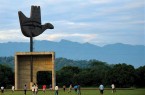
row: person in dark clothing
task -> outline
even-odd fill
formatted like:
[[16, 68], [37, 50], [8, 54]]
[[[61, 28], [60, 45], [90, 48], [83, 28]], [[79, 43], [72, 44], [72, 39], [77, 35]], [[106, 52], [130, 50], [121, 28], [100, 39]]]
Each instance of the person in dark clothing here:
[[26, 83], [24, 86], [24, 94], [26, 95], [27, 89]]
[[81, 95], [81, 89], [80, 85], [78, 85], [77, 90], [77, 94], [80, 95]]

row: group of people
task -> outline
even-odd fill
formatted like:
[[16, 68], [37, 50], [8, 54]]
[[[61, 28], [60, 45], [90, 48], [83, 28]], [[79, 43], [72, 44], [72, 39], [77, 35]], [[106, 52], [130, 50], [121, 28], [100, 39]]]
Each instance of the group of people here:
[[32, 91], [33, 95], [37, 95], [38, 91], [38, 86], [35, 84], [34, 84], [31, 89], [32, 89]]
[[[32, 91], [32, 95], [37, 95], [38, 91], [38, 85], [34, 83], [31, 88]], [[26, 95], [27, 89], [27, 85], [25, 83], [24, 88], [24, 94]], [[45, 94], [46, 86], [47, 85], [43, 85], [42, 88], [42, 89]]]
[[[80, 85], [76, 85], [73, 87], [72, 88], [72, 84], [71, 83], [68, 89], [68, 93], [70, 93], [72, 90], [73, 88], [74, 90], [78, 95], [81, 95]], [[58, 95], [58, 86], [56, 84], [54, 91], [55, 89], [55, 95]], [[65, 93], [66, 89], [66, 86], [64, 84], [63, 86], [63, 90]]]
[[[0, 86], [2, 87], [0, 88], [1, 90], [2, 95], [4, 92], [4, 86]], [[12, 94], [14, 92], [15, 88], [12, 84]]]
[[[71, 83], [68, 89], [68, 93], [70, 93], [72, 90], [73, 88], [74, 90], [77, 94], [77, 95], [81, 95], [81, 92], [80, 85], [76, 85], [73, 87]], [[37, 95], [38, 91], [38, 85], [34, 84], [33, 83], [31, 90], [32, 88], [32, 93], [33, 95]], [[100, 84], [99, 88], [100, 92], [101, 95], [103, 95], [104, 91], [104, 87], [103, 84]], [[54, 89], [55, 91], [55, 95], [58, 95], [58, 92], [59, 88], [57, 84]], [[112, 93], [116, 92], [115, 85], [113, 84], [111, 85], [112, 91]], [[27, 85], [24, 85], [24, 94], [26, 95], [27, 89]], [[42, 89], [45, 94], [46, 89], [46, 85], [43, 85], [42, 88]], [[1, 86], [1, 92], [3, 95], [4, 91], [4, 86]], [[16, 87], [12, 86], [12, 94], [14, 92], [15, 88]], [[65, 92], [66, 88], [65, 84], [63, 87], [63, 91]], [[51, 87], [50, 90], [52, 90], [52, 86], [49, 87]]]
[[[99, 87], [100, 93], [102, 95], [103, 95], [104, 89], [103, 83], [102, 85], [101, 83]], [[115, 85], [113, 83], [111, 86], [112, 89], [112, 93], [116, 92]]]
[[[38, 85], [34, 83], [31, 88], [32, 91], [32, 95], [37, 95], [38, 91]], [[27, 85], [25, 83], [24, 88], [24, 94], [26, 95], [27, 89]], [[45, 94], [46, 90], [46, 85], [43, 85], [42, 88], [42, 90]], [[50, 90], [52, 90], [52, 86], [50, 84]], [[58, 95], [58, 94], [57, 93], [57, 95]]]
[[72, 84], [70, 84], [68, 92], [69, 94], [73, 88], [74, 90], [78, 95], [81, 95], [81, 92], [80, 85], [74, 85], [74, 87], [72, 87]]

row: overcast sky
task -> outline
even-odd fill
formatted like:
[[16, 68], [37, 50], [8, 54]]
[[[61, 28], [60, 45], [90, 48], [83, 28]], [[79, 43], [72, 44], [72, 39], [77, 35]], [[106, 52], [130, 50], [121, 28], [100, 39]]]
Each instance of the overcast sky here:
[[25, 37], [22, 33], [20, 29], [20, 26], [18, 16], [18, 11], [22, 11], [27, 17], [30, 17], [30, 13], [31, 5], [34, 5], [41, 6], [41, 18], [42, 24], [49, 22], [53, 24], [55, 28], [52, 30], [46, 30], [42, 35], [35, 37], [35, 40], [42, 40], [59, 41], [62, 39], [70, 40], [71, 41], [83, 43], [88, 42], [97, 45], [101, 45], [118, 43], [122, 43], [136, 45], [145, 45], [145, 8], [145, 4], [144, 0], [0, 0], [0, 43], [7, 42], [24, 42], [29, 41], [29, 38]]

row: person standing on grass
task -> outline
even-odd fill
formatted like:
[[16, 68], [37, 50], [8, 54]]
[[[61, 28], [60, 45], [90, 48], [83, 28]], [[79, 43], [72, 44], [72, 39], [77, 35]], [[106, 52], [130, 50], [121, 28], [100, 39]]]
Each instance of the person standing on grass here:
[[33, 85], [31, 89], [32, 91], [32, 95], [35, 95], [35, 85]]
[[12, 85], [12, 93], [13, 93], [15, 89], [14, 85]]
[[70, 93], [72, 89], [72, 84], [70, 84], [68, 93]]
[[112, 91], [113, 94], [115, 91], [115, 85], [113, 84], [111, 85]]
[[58, 95], [58, 86], [56, 84], [55, 89], [55, 95]]
[[35, 95], [37, 95], [38, 91], [38, 85], [36, 85], [34, 89], [35, 89]]
[[99, 86], [100, 94], [101, 95], [103, 95], [104, 87], [102, 84]]
[[52, 85], [50, 83], [49, 88], [51, 91], [52, 89]]
[[65, 84], [64, 86], [63, 84], [63, 90], [65, 93], [66, 88]]
[[5, 93], [4, 92], [4, 86], [1, 86], [1, 94]]
[[44, 94], [46, 90], [46, 85], [43, 85], [42, 87]]
[[81, 95], [81, 89], [80, 85], [78, 85], [77, 90], [77, 94], [80, 95]]
[[24, 86], [24, 94], [26, 95], [27, 89], [26, 83]]
[[74, 90], [77, 94], [78, 85], [76, 85], [74, 86]]

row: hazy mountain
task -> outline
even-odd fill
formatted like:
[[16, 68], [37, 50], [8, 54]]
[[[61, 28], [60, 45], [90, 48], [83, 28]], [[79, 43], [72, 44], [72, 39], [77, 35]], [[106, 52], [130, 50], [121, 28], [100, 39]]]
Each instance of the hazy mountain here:
[[[56, 54], [56, 58], [61, 57], [70, 59], [81, 60], [85, 60], [94, 59], [106, 62], [111, 64], [124, 63], [130, 64], [136, 67], [145, 65], [145, 46], [141, 45], [133, 45], [123, 44], [119, 43], [115, 44], [106, 45], [102, 47], [94, 45], [89, 43], [85, 43], [81, 44], [82, 43], [73, 42], [66, 40], [61, 40], [60, 42], [44, 41], [34, 41], [34, 51], [38, 51], [37, 52], [41, 51], [45, 52], [44, 51], [48, 52], [49, 51], [54, 51]], [[0, 43], [0, 56], [14, 56], [15, 54], [15, 52], [29, 52], [29, 42], [10, 42], [6, 43]]]

